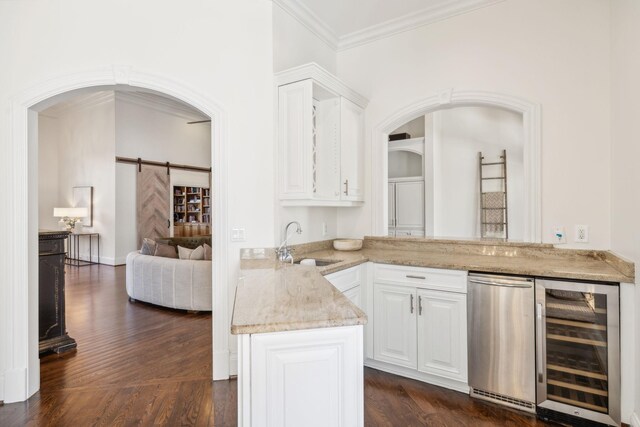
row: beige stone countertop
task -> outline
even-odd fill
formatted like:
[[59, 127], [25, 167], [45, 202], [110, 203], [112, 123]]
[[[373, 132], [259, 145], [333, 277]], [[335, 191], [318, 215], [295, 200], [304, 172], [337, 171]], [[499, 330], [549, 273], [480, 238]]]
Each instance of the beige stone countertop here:
[[316, 267], [284, 264], [274, 260], [265, 261], [259, 265], [241, 269], [241, 276], [236, 291], [231, 328], [231, 334], [249, 334], [356, 325], [364, 325], [367, 321], [367, 315], [356, 306], [324, 278]]
[[503, 273], [541, 277], [613, 282], [633, 283], [635, 278], [631, 275], [625, 275], [612, 264], [597, 256], [570, 256], [554, 257], [548, 253], [544, 256], [495, 254], [489, 253], [485, 255], [470, 253], [452, 253], [440, 251], [415, 251], [396, 249], [383, 249], [365, 248], [361, 250], [352, 252], [327, 249], [305, 253], [301, 258], [312, 258], [320, 260], [335, 260], [340, 262], [322, 267], [317, 267], [322, 274], [328, 274], [370, 261], [378, 263], [422, 267], [472, 271], [492, 273]]

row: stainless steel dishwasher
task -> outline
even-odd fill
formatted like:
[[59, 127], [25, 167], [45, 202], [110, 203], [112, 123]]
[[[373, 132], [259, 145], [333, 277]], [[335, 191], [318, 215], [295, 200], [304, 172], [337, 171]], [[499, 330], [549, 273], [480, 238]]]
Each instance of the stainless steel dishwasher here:
[[534, 413], [536, 409], [535, 354], [535, 311], [534, 278], [470, 273], [468, 281], [468, 359], [470, 395], [475, 397]]

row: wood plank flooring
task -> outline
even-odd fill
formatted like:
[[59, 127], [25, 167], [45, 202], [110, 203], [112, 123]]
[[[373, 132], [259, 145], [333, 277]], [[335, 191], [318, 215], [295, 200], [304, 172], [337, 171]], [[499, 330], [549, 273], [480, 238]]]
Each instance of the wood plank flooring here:
[[[236, 426], [237, 381], [211, 381], [211, 315], [207, 313], [194, 314], [161, 308], [146, 304], [128, 302], [124, 282], [125, 267], [91, 266], [67, 269], [67, 321], [69, 334], [78, 341], [78, 352], [62, 356], [51, 355], [41, 360], [41, 390], [26, 402], [10, 404], [0, 407], [0, 426], [130, 426], [134, 425], [181, 426]], [[547, 425], [526, 414], [469, 398], [463, 394], [367, 368], [365, 372], [365, 426], [542, 426]]]

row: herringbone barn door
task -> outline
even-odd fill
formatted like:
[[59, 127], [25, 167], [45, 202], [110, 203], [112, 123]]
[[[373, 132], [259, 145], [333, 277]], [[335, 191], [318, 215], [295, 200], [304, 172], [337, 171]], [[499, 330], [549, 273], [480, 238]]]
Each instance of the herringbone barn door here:
[[163, 167], [147, 166], [142, 166], [142, 170], [137, 175], [137, 215], [138, 247], [142, 246], [142, 239], [147, 238], [156, 239], [162, 237], [169, 237], [170, 201], [170, 178], [167, 173], [167, 169]]

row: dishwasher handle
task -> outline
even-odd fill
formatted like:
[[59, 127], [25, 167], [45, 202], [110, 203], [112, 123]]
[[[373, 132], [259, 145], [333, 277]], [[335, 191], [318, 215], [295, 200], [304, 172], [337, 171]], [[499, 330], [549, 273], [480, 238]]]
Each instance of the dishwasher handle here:
[[469, 283], [484, 285], [501, 287], [518, 288], [533, 288], [533, 283], [531, 282], [527, 283], [519, 282], [495, 281], [478, 279], [479, 278], [469, 278]]

